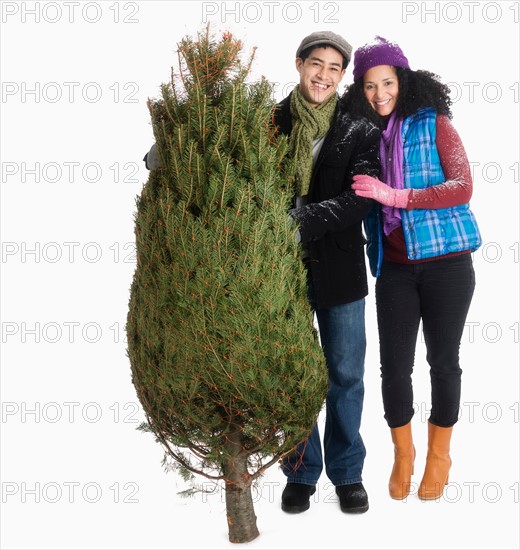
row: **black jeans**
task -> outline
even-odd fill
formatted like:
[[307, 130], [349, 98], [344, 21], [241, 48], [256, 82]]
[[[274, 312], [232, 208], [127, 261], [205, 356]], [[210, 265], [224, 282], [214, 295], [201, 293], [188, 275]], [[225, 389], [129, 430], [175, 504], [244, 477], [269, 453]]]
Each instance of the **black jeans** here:
[[412, 374], [419, 323], [422, 318], [424, 338], [427, 351], [427, 360], [430, 366], [431, 392], [431, 408], [430, 423], [447, 428], [457, 422], [459, 412], [462, 370], [459, 365], [459, 346], [475, 285], [475, 277], [471, 254], [462, 255], [412, 265], [383, 262], [380, 276], [376, 282], [376, 297], [380, 350], [383, 401], [386, 421], [391, 428], [403, 426], [411, 420], [414, 414], [413, 403]]

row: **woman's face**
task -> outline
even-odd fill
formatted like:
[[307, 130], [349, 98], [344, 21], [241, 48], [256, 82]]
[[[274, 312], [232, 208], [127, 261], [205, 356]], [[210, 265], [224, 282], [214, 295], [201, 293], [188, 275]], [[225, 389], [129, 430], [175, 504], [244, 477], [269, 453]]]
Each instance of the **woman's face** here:
[[385, 65], [380, 65], [371, 68], [365, 74], [363, 78], [363, 87], [365, 96], [373, 109], [381, 116], [387, 116], [391, 114], [396, 106], [399, 90], [398, 80], [396, 71], [393, 66]]

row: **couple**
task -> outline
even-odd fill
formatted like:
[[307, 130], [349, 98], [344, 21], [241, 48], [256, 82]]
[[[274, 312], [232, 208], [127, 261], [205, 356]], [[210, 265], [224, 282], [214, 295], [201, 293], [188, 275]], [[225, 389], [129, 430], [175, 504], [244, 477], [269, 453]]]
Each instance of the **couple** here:
[[[478, 227], [468, 204], [472, 191], [470, 168], [461, 140], [450, 122], [448, 87], [440, 83], [434, 74], [411, 70], [401, 47], [380, 37], [354, 52], [354, 82], [340, 99], [336, 91], [350, 60], [352, 48], [344, 38], [326, 30], [306, 36], [295, 53], [300, 84], [277, 107], [273, 120], [279, 131], [289, 136], [290, 151], [297, 163], [298, 196], [290, 213], [296, 221], [309, 276], [309, 299], [317, 317], [321, 342], [329, 373], [324, 440], [326, 474], [335, 486], [342, 512], [363, 513], [370, 507], [361, 477], [366, 450], [359, 432], [364, 394], [363, 380], [365, 347], [364, 302], [367, 292], [362, 221], [367, 233], [370, 265], [375, 281], [384, 411], [394, 446], [394, 463], [389, 483], [390, 497], [404, 500], [409, 494], [415, 456], [411, 427], [413, 411], [412, 374], [418, 327], [422, 319], [431, 379], [431, 415], [429, 419], [426, 467], [417, 494], [425, 501], [441, 497], [451, 464], [449, 451], [452, 428], [458, 419], [461, 377], [459, 346], [475, 283], [471, 254], [481, 243]], [[293, 514], [307, 510], [323, 466], [320, 438], [316, 425], [307, 441], [282, 463], [288, 482], [282, 494], [282, 510]]]
[[[428, 426], [428, 452], [418, 497], [427, 500], [441, 497], [451, 464], [449, 449], [452, 428], [458, 418], [461, 373], [458, 350], [475, 283], [471, 254], [480, 244], [480, 234], [468, 204], [472, 191], [470, 168], [461, 140], [451, 124], [448, 91], [430, 72], [412, 71], [400, 47], [379, 37], [354, 53], [354, 82], [340, 99], [336, 91], [351, 58], [352, 47], [343, 37], [326, 30], [305, 37], [296, 52], [296, 68], [300, 76], [298, 87], [276, 107], [273, 121], [279, 132], [289, 136], [289, 150], [297, 165], [297, 194], [290, 214], [294, 218], [308, 274], [310, 303], [315, 311], [329, 375], [324, 442], [326, 474], [335, 486], [342, 512], [363, 513], [369, 509], [368, 497], [361, 480], [366, 450], [359, 432], [364, 394], [365, 323], [364, 318], [365, 297], [368, 293], [362, 224], [367, 232], [370, 267], [375, 277], [384, 411], [394, 446], [394, 464], [389, 483], [390, 497], [403, 500], [409, 494], [415, 456], [411, 428], [413, 412], [412, 374], [418, 327], [422, 319], [430, 371], [432, 408]], [[282, 495], [282, 510], [293, 514], [307, 510], [323, 467], [320, 436], [316, 425], [308, 439], [283, 461], [282, 467], [288, 481]], [[160, 165], [155, 145], [143, 159], [150, 170]]]

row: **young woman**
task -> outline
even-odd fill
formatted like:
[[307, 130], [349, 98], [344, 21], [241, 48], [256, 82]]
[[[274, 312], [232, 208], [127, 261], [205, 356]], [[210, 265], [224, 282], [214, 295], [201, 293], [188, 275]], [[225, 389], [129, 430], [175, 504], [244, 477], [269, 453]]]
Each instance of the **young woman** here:
[[459, 363], [459, 346], [475, 285], [471, 253], [481, 245], [479, 229], [468, 204], [472, 191], [471, 171], [463, 145], [451, 122], [449, 90], [434, 74], [424, 71], [413, 71], [399, 46], [377, 36], [375, 41], [358, 49], [354, 57], [354, 81], [343, 98], [351, 113], [366, 116], [381, 126], [381, 181], [366, 175], [354, 176], [353, 188], [357, 195], [374, 199], [374, 207], [365, 221], [371, 270], [376, 277], [376, 295], [384, 411], [394, 445], [394, 464], [389, 484], [391, 498], [404, 499], [409, 494], [415, 456], [411, 427], [413, 408], [412, 372], [419, 324], [422, 320], [431, 380], [431, 412], [428, 424], [428, 449], [425, 471], [417, 494], [424, 500], [439, 499], [447, 482], [451, 461], [449, 453], [452, 429], [458, 418], [462, 372]]

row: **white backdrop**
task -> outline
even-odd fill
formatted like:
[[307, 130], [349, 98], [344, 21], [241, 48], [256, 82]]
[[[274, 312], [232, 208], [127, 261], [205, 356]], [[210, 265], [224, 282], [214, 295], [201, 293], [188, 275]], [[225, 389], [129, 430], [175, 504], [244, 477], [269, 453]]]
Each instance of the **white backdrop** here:
[[[263, 74], [276, 84], [276, 100], [284, 97], [297, 81], [293, 55], [303, 36], [325, 28], [343, 34], [355, 48], [379, 34], [400, 44], [414, 69], [429, 69], [452, 87], [454, 121], [474, 168], [473, 208], [486, 244], [473, 255], [478, 284], [461, 347], [463, 390], [460, 420], [454, 430], [450, 482], [442, 499], [424, 504], [413, 493], [405, 502], [391, 501], [386, 492], [393, 456], [389, 432], [382, 417], [373, 282], [367, 302], [366, 396], [362, 432], [368, 452], [363, 478], [370, 497], [370, 512], [358, 517], [342, 514], [325, 473], [309, 512], [294, 517], [282, 513], [279, 503], [285, 479], [277, 467], [270, 468], [254, 493], [260, 536], [250, 548], [519, 548], [519, 298], [518, 294], [519, 126], [519, 2], [252, 2], [99, 1], [91, 2], [1, 2], [1, 229], [2, 249], [1, 324], [2, 331], [1, 502], [1, 547], [12, 549], [104, 549], [229, 548], [223, 493], [181, 499], [176, 492], [186, 488], [179, 476], [161, 470], [162, 450], [151, 436], [134, 430], [144, 417], [131, 383], [124, 334], [130, 283], [135, 266], [133, 227], [134, 201], [148, 175], [141, 160], [153, 139], [146, 99], [155, 96], [177, 62], [176, 45], [186, 35], [195, 35], [209, 20], [216, 31], [230, 30], [245, 41], [245, 51], [258, 46], [253, 76]], [[415, 482], [419, 482], [424, 464], [429, 397], [428, 372], [423, 345], [418, 345], [414, 379], [418, 412], [413, 422], [417, 451]], [[350, 65], [341, 86], [353, 80]]]

